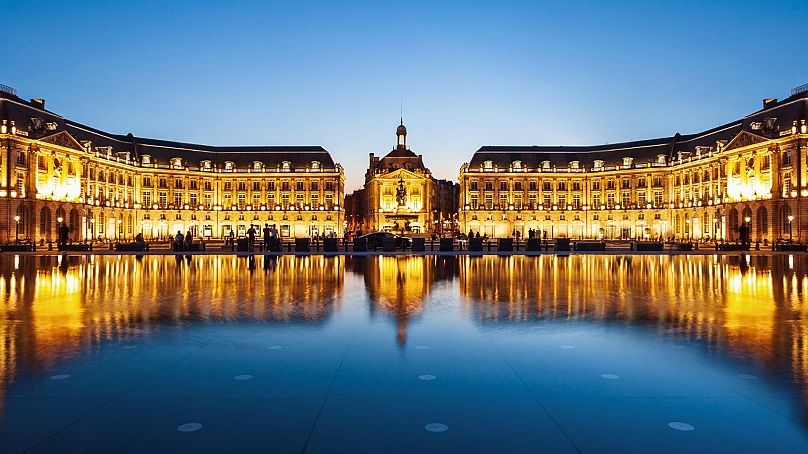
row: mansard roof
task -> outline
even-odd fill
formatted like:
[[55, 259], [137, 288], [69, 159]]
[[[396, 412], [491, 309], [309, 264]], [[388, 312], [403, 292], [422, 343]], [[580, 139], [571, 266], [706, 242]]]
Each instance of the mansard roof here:
[[680, 153], [692, 153], [699, 147], [715, 147], [718, 141], [729, 142], [742, 131], [769, 138], [779, 137], [781, 131], [790, 130], [793, 121], [805, 120], [808, 107], [808, 92], [794, 94], [786, 99], [774, 103], [739, 120], [699, 133], [684, 135], [678, 133], [668, 137], [610, 144], [587, 146], [484, 146], [475, 152], [469, 164], [473, 168], [481, 166], [486, 160], [501, 168], [510, 166], [515, 161], [521, 161], [523, 166], [530, 168], [540, 168], [543, 161], [548, 161], [553, 166], [566, 168], [571, 161], [578, 161], [581, 167], [591, 168], [596, 160], [603, 161], [604, 166], [622, 165], [624, 158], [633, 158], [634, 164], [653, 162], [662, 154], [669, 160], [673, 159]]
[[65, 132], [81, 143], [91, 142], [93, 148], [108, 147], [115, 153], [129, 153], [132, 158], [139, 158], [147, 154], [154, 163], [167, 164], [171, 159], [180, 158], [190, 167], [198, 167], [201, 161], [208, 160], [217, 165], [221, 165], [225, 162], [233, 162], [237, 168], [244, 168], [258, 161], [268, 168], [279, 166], [284, 162], [289, 162], [292, 168], [302, 169], [310, 166], [313, 161], [317, 161], [323, 169], [333, 169], [335, 164], [329, 152], [320, 146], [216, 146], [187, 143], [109, 133], [65, 118], [47, 110], [37, 103], [27, 101], [6, 92], [0, 92], [0, 118], [15, 122], [18, 129], [34, 139], [41, 139]]

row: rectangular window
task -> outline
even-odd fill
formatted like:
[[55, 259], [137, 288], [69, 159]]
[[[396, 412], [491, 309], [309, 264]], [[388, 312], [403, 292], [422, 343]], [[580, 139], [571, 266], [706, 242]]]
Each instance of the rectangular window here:
[[182, 192], [175, 192], [174, 195], [174, 204], [175, 208], [179, 208], [182, 206], [183, 202]]
[[151, 192], [147, 191], [142, 193], [142, 206], [145, 208], [151, 208], [152, 204], [151, 199]]

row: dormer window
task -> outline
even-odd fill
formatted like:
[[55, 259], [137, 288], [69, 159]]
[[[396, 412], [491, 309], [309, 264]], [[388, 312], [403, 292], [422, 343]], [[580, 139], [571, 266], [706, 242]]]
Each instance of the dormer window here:
[[181, 158], [172, 158], [171, 161], [171, 167], [174, 169], [182, 169], [183, 167], [183, 163]]
[[143, 155], [141, 158], [142, 165], [145, 166], [150, 166], [152, 163], [150, 155]]
[[631, 157], [624, 157], [622, 161], [623, 163], [623, 167], [625, 168], [629, 168], [631, 167], [633, 162], [633, 158]]
[[542, 170], [547, 171], [551, 170], [550, 169], [550, 161], [548, 160], [544, 160], [546, 161], [542, 161], [541, 164]]
[[486, 171], [492, 171], [493, 169], [493, 161], [489, 160], [485, 160], [483, 164], [483, 170]]
[[593, 169], [596, 170], [602, 170], [604, 166], [604, 161], [602, 160], [595, 160], [594, 163]]
[[233, 172], [235, 168], [235, 164], [234, 163], [230, 161], [226, 161], [224, 164], [224, 168], [225, 172]]
[[319, 171], [320, 169], [320, 163], [317, 161], [312, 161], [311, 166], [311, 170], [314, 171]]
[[513, 161], [512, 165], [512, 169], [515, 171], [521, 171], [522, 169], [522, 162], [519, 160], [515, 160], [517, 161]]
[[211, 161], [207, 160], [205, 160], [200, 163], [200, 166], [203, 171], [210, 171], [212, 167], [212, 165]]
[[580, 162], [578, 161], [571, 161], [569, 164], [570, 169], [574, 171], [576, 171], [580, 169]]
[[658, 154], [657, 157], [656, 163], [659, 164], [663, 165], [666, 164], [666, 155], [664, 154]]
[[252, 167], [254, 172], [261, 172], [263, 169], [263, 164], [259, 161], [254, 161]]
[[281, 170], [284, 172], [290, 172], [291, 170], [291, 163], [288, 161], [283, 161], [281, 165]]

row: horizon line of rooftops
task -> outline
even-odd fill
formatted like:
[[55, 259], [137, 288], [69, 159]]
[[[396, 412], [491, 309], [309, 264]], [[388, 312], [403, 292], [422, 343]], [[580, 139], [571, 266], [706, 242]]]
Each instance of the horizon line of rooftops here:
[[[790, 97], [779, 101], [771, 97], [763, 100], [763, 108], [738, 120], [698, 133], [616, 143], [586, 146], [581, 145], [565, 146], [481, 146], [468, 161], [461, 166], [461, 171], [471, 170], [490, 171], [584, 172], [677, 165], [720, 153], [729, 140], [745, 130], [769, 140], [798, 132], [804, 134], [806, 130], [805, 116], [808, 99], [808, 86], [794, 88]], [[43, 139], [65, 131], [75, 138], [86, 152], [135, 166], [212, 172], [337, 171], [342, 167], [324, 147], [318, 145], [300, 146], [216, 146], [147, 138], [109, 133], [65, 118], [45, 109], [45, 100], [35, 98], [28, 102], [17, 96], [14, 89], [0, 84], [0, 100], [2, 104], [2, 133], [10, 132], [35, 139]], [[200, 157], [199, 154], [213, 154], [212, 158], [239, 157], [238, 162], [226, 160], [219, 166], [210, 159], [201, 159], [198, 166], [191, 165], [191, 157]], [[781, 119], [792, 122], [782, 130], [777, 117], [763, 115], [780, 109], [788, 118]], [[257, 159], [255, 155], [271, 156], [276, 166], [268, 166]], [[582, 165], [583, 157], [594, 158], [591, 166]], [[33, 110], [47, 118], [31, 117]], [[25, 130], [21, 120], [30, 119]], [[617, 151], [626, 151], [627, 155], [617, 155]], [[540, 159], [541, 154], [551, 159]], [[504, 161], [501, 155], [509, 155]]]

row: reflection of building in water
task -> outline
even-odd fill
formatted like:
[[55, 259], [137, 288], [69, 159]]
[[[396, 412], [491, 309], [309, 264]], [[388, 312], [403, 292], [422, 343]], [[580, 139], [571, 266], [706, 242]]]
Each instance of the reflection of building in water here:
[[347, 266], [349, 270], [363, 275], [371, 303], [370, 312], [374, 314], [377, 308], [395, 317], [398, 343], [402, 345], [406, 343], [408, 326], [411, 319], [422, 313], [424, 301], [435, 282], [452, 278], [456, 275], [457, 261], [452, 257], [395, 255], [389, 256], [349, 257]]
[[244, 319], [290, 323], [320, 323], [341, 306], [344, 265], [344, 257], [259, 257], [257, 270], [249, 271], [247, 258], [231, 256], [197, 256], [185, 258], [169, 256], [123, 257], [63, 257], [1, 256], [0, 261], [0, 398], [3, 384], [9, 382], [18, 371], [41, 371], [61, 360], [86, 351], [88, 347], [109, 340], [118, 341], [137, 337], [146, 330], [155, 329], [158, 323], [188, 320], [227, 320]]
[[677, 338], [690, 338], [707, 344], [711, 351], [722, 352], [765, 370], [781, 372], [787, 366], [798, 383], [803, 383], [808, 375], [808, 333], [804, 321], [808, 316], [803, 300], [808, 288], [808, 262], [787, 255], [730, 257], [646, 256], [572, 256], [508, 257], [460, 257], [460, 287], [468, 302], [470, 311], [482, 323], [531, 323], [541, 319], [593, 319], [640, 324], [658, 325]]

